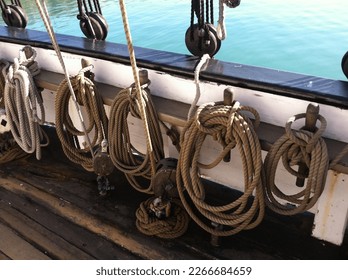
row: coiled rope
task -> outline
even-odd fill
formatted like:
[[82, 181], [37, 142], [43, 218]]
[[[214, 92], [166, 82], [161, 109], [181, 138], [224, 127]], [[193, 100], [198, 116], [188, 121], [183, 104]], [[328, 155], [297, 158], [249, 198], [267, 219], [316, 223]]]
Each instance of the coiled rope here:
[[[161, 135], [157, 114], [152, 103], [150, 94], [140, 83], [139, 71], [138, 70], [131, 36], [125, 4], [123, 0], [120, 0], [119, 2], [130, 59], [134, 81], [134, 85], [121, 91], [115, 99], [111, 106], [110, 117], [109, 135], [110, 145], [110, 156], [116, 167], [125, 173], [132, 186], [139, 191], [149, 193], [153, 193], [151, 183], [146, 187], [137, 181], [136, 177], [141, 176], [148, 179], [153, 178], [156, 171], [156, 165], [158, 161], [164, 157], [163, 146], [163, 141]], [[144, 132], [146, 139], [146, 154], [143, 154], [136, 150], [130, 142], [130, 137], [128, 128], [127, 117], [129, 112], [143, 121]], [[113, 135], [118, 131], [115, 136]]]
[[[295, 121], [306, 117], [305, 113], [295, 115], [288, 120], [285, 127], [285, 134], [281, 137], [273, 144], [266, 157], [264, 163], [266, 175], [266, 182], [265, 186], [266, 194], [266, 204], [269, 208], [278, 213], [284, 215], [292, 215], [303, 212], [314, 206], [321, 194], [325, 185], [328, 168], [328, 153], [326, 145], [321, 136], [326, 127], [327, 123], [324, 117], [318, 114], [318, 118], [321, 124], [320, 128], [314, 133], [304, 130], [292, 131], [291, 126]], [[307, 185], [297, 193], [293, 194], [285, 194], [276, 184], [276, 172], [278, 165], [280, 159], [288, 172], [298, 178], [307, 178]], [[309, 169], [308, 177], [292, 169], [292, 167], [300, 164], [304, 163]]]
[[36, 152], [36, 158], [41, 160], [41, 147], [47, 146], [49, 142], [48, 137], [39, 125], [44, 124], [45, 114], [42, 98], [34, 82], [33, 77], [39, 73], [39, 69], [37, 63], [34, 61], [36, 56], [35, 50], [28, 46], [27, 46], [20, 50], [19, 57], [14, 59], [14, 64], [9, 67], [4, 91], [4, 100], [7, 118], [13, 137], [19, 146], [27, 153], [32, 153]]
[[[138, 102], [135, 89], [131, 87], [123, 90], [119, 93], [112, 103], [110, 111], [109, 132], [108, 136], [109, 140], [110, 157], [116, 168], [123, 172], [132, 186], [138, 191], [148, 193], [153, 193], [151, 183], [147, 187], [143, 180], [138, 181], [137, 177], [149, 179], [149, 181], [152, 177], [151, 162], [149, 153], [144, 154], [137, 150], [132, 144], [127, 120], [129, 114], [137, 118], [141, 119]], [[148, 121], [148, 129], [153, 149], [154, 160], [157, 162], [164, 157], [163, 145], [163, 141], [158, 121], [158, 117], [147, 88], [141, 89], [142, 97], [142, 101], [145, 105], [145, 111]]]
[[71, 83], [77, 100], [85, 112], [85, 117], [88, 122], [84, 131], [79, 130], [73, 122], [70, 116], [69, 109], [69, 104], [71, 100], [71, 95], [66, 77], [60, 84], [56, 94], [55, 105], [55, 121], [57, 134], [62, 146], [64, 152], [69, 159], [73, 162], [79, 164], [89, 171], [93, 171], [93, 159], [94, 153], [91, 155], [89, 146], [80, 147], [77, 136], [85, 136], [85, 133], [94, 135], [90, 142], [91, 147], [100, 146], [103, 139], [107, 139], [105, 134], [108, 130], [108, 121], [101, 96], [92, 80], [85, 76], [86, 72], [91, 70], [93, 66], [87, 66], [80, 71], [76, 76], [70, 78]]
[[159, 238], [172, 239], [177, 238], [185, 233], [188, 227], [189, 219], [188, 215], [182, 207], [181, 202], [177, 200], [172, 200], [169, 211], [171, 212], [169, 217], [164, 219], [160, 219], [154, 215], [151, 209], [154, 207], [154, 198], [149, 198], [149, 199], [141, 203], [139, 207], [136, 212], [136, 225], [139, 231], [147, 235], [161, 237]]
[[43, 21], [52, 43], [52, 45], [57, 55], [59, 61], [63, 70], [70, 92], [72, 100], [79, 118], [80, 124], [82, 128], [87, 144], [93, 157], [94, 152], [91, 143], [84, 121], [74, 90], [70, 80], [70, 76], [68, 70], [65, 65], [63, 57], [56, 39], [54, 31], [51, 23], [50, 18], [45, 0], [35, 0], [37, 6], [41, 17]]
[[[262, 176], [263, 169], [260, 144], [252, 123], [246, 114], [251, 113], [255, 118], [255, 127], [259, 124], [259, 116], [256, 110], [250, 107], [240, 106], [239, 102], [234, 102], [233, 106], [227, 106], [220, 103], [208, 103], [199, 107], [194, 117], [186, 125], [181, 135], [181, 148], [177, 170], [177, 185], [180, 198], [185, 208], [193, 220], [206, 231], [217, 236], [226, 236], [238, 233], [242, 230], [254, 228], [262, 221], [264, 214], [264, 200]], [[218, 165], [221, 161], [236, 145], [243, 161], [244, 183], [244, 193], [237, 199], [225, 205], [213, 205], [209, 202], [200, 174], [202, 169], [212, 168]], [[222, 151], [212, 163], [206, 164], [199, 162], [202, 146], [207, 136], [211, 136], [224, 147]], [[207, 219], [215, 224], [225, 226], [222, 230], [214, 228], [211, 224], [207, 224]], [[200, 212], [203, 218], [199, 217], [196, 210]], [[189, 203], [188, 198], [192, 200], [193, 206]]]

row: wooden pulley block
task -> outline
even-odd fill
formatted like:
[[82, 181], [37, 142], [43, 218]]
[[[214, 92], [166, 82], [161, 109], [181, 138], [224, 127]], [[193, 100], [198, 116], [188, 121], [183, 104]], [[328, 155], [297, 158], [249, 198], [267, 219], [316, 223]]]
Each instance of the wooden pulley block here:
[[156, 168], [156, 173], [153, 178], [152, 182], [154, 193], [156, 197], [169, 198], [178, 198], [178, 192], [176, 186], [176, 175], [177, 159], [173, 158], [166, 158], [159, 161]]
[[22, 7], [12, 4], [11, 5], [7, 5], [7, 9], [2, 12], [2, 17], [4, 21], [8, 26], [20, 28], [25, 28], [28, 22], [28, 18], [26, 13], [24, 9]]
[[104, 17], [100, 14], [96, 12], [87, 12], [84, 17], [83, 15], [82, 17], [78, 16], [78, 17], [80, 21], [80, 28], [83, 33], [87, 38], [92, 39], [103, 40], [107, 37], [108, 31], [108, 26], [107, 22]]
[[187, 30], [185, 36], [185, 41], [187, 49], [195, 56], [202, 56], [205, 54], [209, 54], [211, 57], [217, 53], [221, 46], [221, 40], [218, 38], [216, 28], [212, 24], [206, 23], [201, 28], [198, 24], [194, 24], [191, 28], [191, 25]]
[[100, 176], [106, 176], [112, 173], [114, 169], [114, 166], [112, 161], [108, 153], [107, 152], [107, 142], [103, 140], [101, 150], [94, 156], [93, 163], [93, 168], [95, 173]]

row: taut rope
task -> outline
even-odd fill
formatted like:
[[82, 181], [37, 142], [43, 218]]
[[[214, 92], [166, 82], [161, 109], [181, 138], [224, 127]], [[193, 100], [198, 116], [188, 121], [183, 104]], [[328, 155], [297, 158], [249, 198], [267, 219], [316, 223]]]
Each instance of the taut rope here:
[[45, 0], [35, 0], [40, 13], [40, 15], [44, 23], [48, 33], [51, 39], [52, 44], [65, 75], [65, 78], [67, 82], [72, 99], [79, 117], [80, 123], [83, 130], [84, 135], [92, 155], [93, 157], [93, 148], [88, 134], [86, 128], [80, 108], [71, 83], [69, 74], [68, 70], [65, 65], [64, 60], [57, 42], [53, 28], [50, 19]]
[[[119, 2], [127, 43], [134, 81], [134, 86], [124, 90], [114, 100], [110, 114], [110, 119], [117, 114], [123, 114], [122, 120], [118, 118], [119, 123], [111, 122], [109, 130], [110, 148], [110, 156], [117, 168], [125, 172], [131, 184], [138, 190], [143, 192], [152, 193], [152, 188], [151, 184], [146, 188], [142, 187], [136, 181], [134, 176], [143, 176], [149, 179], [153, 177], [156, 171], [156, 163], [164, 156], [162, 139], [157, 114], [152, 104], [151, 97], [147, 90], [143, 89], [140, 83], [139, 72], [137, 66], [128, 20], [125, 3], [121, 0]], [[139, 118], [143, 120], [144, 131], [146, 139], [147, 155], [141, 155], [145, 158], [141, 163], [132, 152], [137, 152], [130, 143], [130, 139], [129, 135], [128, 126], [125, 122], [130, 109]], [[119, 131], [122, 126], [122, 133], [125, 138], [121, 140], [121, 143], [113, 144], [113, 131]], [[120, 113], [116, 108], [120, 106], [125, 110]], [[121, 149], [122, 158], [116, 150]]]

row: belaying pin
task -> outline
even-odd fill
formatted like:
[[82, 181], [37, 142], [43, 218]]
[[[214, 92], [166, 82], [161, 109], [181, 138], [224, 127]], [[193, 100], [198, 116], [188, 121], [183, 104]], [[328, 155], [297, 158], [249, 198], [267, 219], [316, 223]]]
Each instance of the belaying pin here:
[[[305, 121], [305, 126], [301, 129], [314, 133], [317, 131], [316, 123], [318, 118], [319, 112], [319, 105], [315, 103], [310, 103], [307, 107]], [[302, 177], [298, 177], [296, 180], [296, 186], [301, 187], [303, 187], [305, 182], [305, 178], [303, 178], [303, 177], [307, 177], [309, 171], [307, 165], [301, 162], [298, 164], [299, 166], [298, 172]]]
[[[226, 106], [232, 106], [233, 104], [233, 91], [231, 87], [229, 87], [224, 90], [223, 103]], [[224, 162], [230, 162], [231, 158], [231, 152], [229, 152], [223, 159]]]

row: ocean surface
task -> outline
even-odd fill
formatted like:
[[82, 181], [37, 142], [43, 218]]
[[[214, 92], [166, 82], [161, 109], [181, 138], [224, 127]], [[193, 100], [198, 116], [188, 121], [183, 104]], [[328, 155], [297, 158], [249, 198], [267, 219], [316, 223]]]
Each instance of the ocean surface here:
[[[215, 55], [216, 59], [239, 63], [336, 79], [347, 80], [341, 69], [341, 59], [348, 50], [348, 0], [241, 0], [241, 5], [234, 9], [226, 8], [225, 13], [227, 37], [222, 43], [220, 51]], [[191, 0], [125, 0], [134, 45], [149, 48], [180, 53], [189, 54], [185, 44], [185, 33], [190, 23], [190, 16]], [[76, 16], [78, 12], [76, 0], [46, 0], [55, 32], [78, 36], [83, 36]], [[102, 11], [109, 25], [109, 33], [106, 40], [119, 43], [126, 43], [118, 0], [100, 0]], [[22, 4], [29, 16], [28, 28], [45, 31], [34, 0], [21, 0]], [[215, 22], [218, 18], [218, 1], [214, 0]]]

